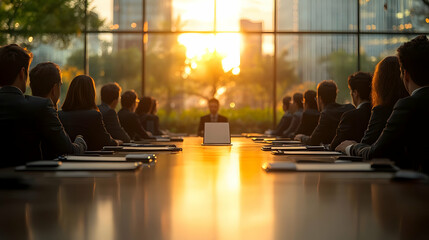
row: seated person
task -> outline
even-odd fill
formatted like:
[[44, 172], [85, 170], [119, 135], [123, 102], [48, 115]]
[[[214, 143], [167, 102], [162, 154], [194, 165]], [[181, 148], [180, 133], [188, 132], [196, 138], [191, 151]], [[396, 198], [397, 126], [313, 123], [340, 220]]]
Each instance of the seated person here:
[[152, 101], [152, 107], [150, 113], [154, 120], [154, 127], [153, 134], [156, 135], [162, 135], [164, 134], [162, 130], [160, 130], [159, 125], [159, 117], [155, 114], [157, 114], [157, 106], [158, 104], [156, 99], [152, 98], [151, 97]]
[[154, 135], [163, 135], [163, 134], [159, 129], [159, 118], [155, 115], [151, 114], [151, 111], [154, 107], [154, 99], [150, 97], [142, 97], [137, 107], [135, 112], [139, 117], [139, 119], [144, 129], [145, 129], [150, 132]]
[[345, 152], [351, 151], [352, 155], [361, 156], [367, 160], [374, 158], [388, 158], [394, 161], [400, 168], [409, 168], [427, 173], [429, 172], [429, 156], [426, 149], [429, 143], [429, 111], [429, 40], [425, 35], [421, 35], [408, 42], [405, 43], [398, 48], [398, 56], [401, 68], [401, 75], [405, 87], [410, 94], [410, 96], [399, 100], [395, 105], [391, 115], [388, 120], [387, 123], [380, 136], [374, 144], [370, 145], [362, 143], [357, 144], [352, 141], [345, 141], [338, 146], [337, 150]]
[[399, 99], [409, 96], [408, 92], [407, 92], [400, 76], [400, 70], [399, 61], [396, 56], [390, 56], [385, 58], [376, 65], [372, 83], [372, 99], [373, 107], [369, 123], [361, 142], [366, 144], [371, 145], [378, 139], [386, 124], [387, 120], [390, 116], [394, 106]]
[[62, 111], [59, 112], [60, 119], [63, 124], [66, 131], [72, 138], [78, 135], [82, 135], [86, 141], [88, 146], [88, 150], [93, 151], [100, 150], [105, 146], [116, 146], [122, 144], [122, 141], [113, 139], [106, 129], [102, 118], [102, 114], [99, 112], [95, 102], [96, 96], [94, 80], [89, 76], [83, 75], [79, 75], [72, 80], [70, 85], [64, 102], [62, 106]]
[[210, 114], [203, 116], [200, 119], [200, 121], [198, 129], [198, 136], [204, 136], [204, 131], [205, 123], [208, 122], [228, 122], [228, 119], [225, 117], [219, 114], [218, 115], [219, 107], [219, 102], [217, 99], [213, 98], [209, 100], [208, 101], [208, 105], [210, 113]]
[[40, 147], [42, 141], [50, 146], [51, 151], [57, 155], [78, 153], [82, 153], [86, 150], [85, 145], [81, 138], [77, 138], [73, 144], [71, 141], [58, 118], [57, 112], [50, 99], [43, 98], [24, 95], [26, 90], [26, 86], [30, 64], [32, 60], [32, 53], [14, 44], [4, 46], [0, 47], [0, 130], [1, 134], [0, 141], [0, 148], [1, 154], [0, 167], [14, 166], [24, 164], [29, 161], [40, 160], [44, 158], [42, 151]]
[[282, 136], [286, 138], [293, 137], [295, 132], [296, 132], [301, 122], [303, 113], [303, 95], [300, 93], [295, 93], [293, 96], [293, 102], [290, 107], [289, 111], [292, 115], [292, 119], [290, 124], [288, 128], [283, 132]]
[[317, 91], [317, 101], [318, 107], [321, 112], [318, 124], [311, 135], [312, 136], [308, 136], [300, 134], [294, 137], [295, 139], [304, 143], [304, 144], [311, 145], [330, 144], [334, 138], [338, 124], [343, 113], [348, 111], [354, 109], [353, 105], [349, 104], [344, 105], [336, 103], [337, 90], [337, 86], [335, 82], [331, 80], [324, 80], [318, 84]]
[[[40, 63], [30, 71], [29, 75], [30, 77], [30, 87], [34, 96], [50, 99], [54, 105], [54, 107], [56, 110], [58, 104], [61, 91], [62, 80], [61, 77], [61, 72], [59, 67], [57, 64], [50, 62], [43, 62], [45, 63]], [[52, 151], [51, 144], [42, 140], [41, 147], [43, 155], [43, 159], [52, 159], [56, 158], [61, 155], [63, 155], [55, 151]], [[87, 147], [85, 141], [83, 141], [82, 136], [77, 136], [77, 139], [81, 139], [82, 144], [85, 144], [85, 150]], [[77, 147], [74, 151], [75, 154], [81, 154], [82, 152]]]
[[280, 121], [276, 127], [275, 130], [270, 130], [266, 131], [266, 134], [278, 136], [281, 136], [285, 130], [287, 130], [292, 120], [292, 115], [289, 111], [290, 106], [291, 102], [291, 97], [289, 96], [285, 96], [282, 101], [283, 105], [282, 106], [284, 113]]
[[118, 112], [118, 116], [121, 124], [132, 140], [136, 140], [147, 139], [153, 138], [150, 132], [148, 132], [143, 128], [141, 124], [138, 116], [135, 112], [137, 106], [138, 100], [137, 94], [132, 90], [123, 93], [121, 97], [121, 101], [122, 109]]
[[103, 86], [100, 91], [101, 99], [102, 103], [98, 107], [102, 115], [103, 119], [106, 129], [109, 133], [114, 139], [118, 139], [126, 143], [130, 142], [130, 138], [122, 127], [120, 123], [115, 109], [119, 101], [119, 97], [121, 92], [121, 87], [116, 83], [108, 83]]
[[315, 91], [311, 90], [307, 90], [304, 94], [304, 111], [302, 117], [302, 119], [300, 125], [295, 133], [295, 135], [301, 134], [306, 135], [311, 135], [318, 123], [319, 118], [320, 114], [317, 108], [316, 93]]
[[357, 142], [361, 141], [365, 131], [367, 129], [368, 123], [371, 113], [371, 98], [370, 100], [372, 78], [371, 74], [362, 72], [358, 72], [353, 74], [348, 77], [348, 85], [354, 106], [356, 106], [356, 109], [351, 110], [343, 114], [341, 118], [340, 122], [336, 131], [336, 135], [330, 145], [331, 150], [335, 150], [336, 147], [342, 142], [346, 140], [352, 140]]

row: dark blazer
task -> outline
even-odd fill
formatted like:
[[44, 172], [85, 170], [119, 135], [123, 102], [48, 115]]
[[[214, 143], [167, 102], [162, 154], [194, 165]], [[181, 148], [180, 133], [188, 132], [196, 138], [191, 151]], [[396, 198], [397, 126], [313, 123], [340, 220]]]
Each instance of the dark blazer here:
[[90, 151], [101, 150], [105, 146], [114, 146], [119, 145], [117, 141], [113, 139], [106, 129], [104, 123], [102, 119], [102, 115], [99, 111], [95, 110], [78, 110], [74, 111], [60, 111], [59, 114], [60, 119], [63, 124], [66, 131], [70, 136], [73, 140], [77, 135], [82, 135], [84, 138]]
[[408, 168], [429, 173], [429, 155], [427, 150], [429, 145], [429, 86], [416, 92], [411, 96], [399, 100], [395, 105], [391, 115], [385, 127], [380, 136], [374, 144], [370, 145], [361, 143], [353, 145], [350, 150], [353, 155], [361, 156], [365, 159], [380, 158], [389, 158], [395, 162], [400, 168]]
[[51, 152], [57, 156], [65, 154], [72, 154], [74, 151], [79, 152], [79, 146], [72, 143], [65, 131], [58, 117], [58, 114], [51, 100], [43, 98], [24, 95], [19, 89], [11, 86], [5, 86], [0, 89], [0, 150], [1, 154], [0, 167], [19, 165], [31, 161], [43, 159], [41, 147], [42, 142], [49, 145]]
[[[200, 119], [200, 121], [198, 129], [198, 135], [200, 136], [204, 136], [204, 127], [206, 122], [211, 122], [211, 117], [209, 113], [208, 115], [202, 116]], [[226, 117], [219, 114], [218, 113], [218, 117], [217, 122], [228, 122], [228, 119]]]
[[299, 134], [303, 134], [309, 136], [311, 135], [315, 128], [318, 124], [318, 122], [320, 114], [318, 110], [316, 109], [308, 109], [303, 112], [301, 123], [296, 132], [295, 135]]
[[126, 109], [122, 108], [118, 113], [118, 116], [121, 124], [132, 140], [140, 140], [143, 138], [150, 138], [146, 131], [142, 126], [139, 119], [138, 115]]
[[144, 129], [145, 129], [150, 132], [154, 135], [163, 135], [162, 131], [159, 128], [159, 118], [157, 115], [149, 114], [141, 114], [143, 115], [139, 115], [139, 119]]
[[99, 109], [102, 115], [104, 124], [105, 124], [106, 129], [112, 137], [112, 138], [121, 140], [125, 143], [129, 143], [130, 142], [130, 138], [120, 124], [116, 111], [108, 106], [107, 104], [103, 103], [97, 107], [99, 108]]
[[293, 113], [292, 115], [292, 119], [288, 127], [282, 134], [283, 137], [288, 138], [294, 135], [294, 134], [297, 130], [302, 120], [303, 113], [302, 109], [299, 109], [299, 110]]
[[373, 107], [370, 119], [368, 125], [368, 126], [362, 139], [361, 142], [366, 144], [371, 145], [376, 141], [381, 134], [387, 122], [387, 121], [391, 114], [393, 109], [393, 106], [382, 106], [381, 105]]
[[332, 103], [327, 105], [320, 115], [318, 124], [314, 130], [310, 137], [304, 137], [302, 141], [306, 144], [311, 145], [330, 144], [335, 136], [337, 127], [340, 121], [341, 117], [343, 113], [354, 109], [354, 106], [350, 104], [344, 104], [344, 105], [336, 103]]
[[276, 127], [277, 128], [273, 131], [272, 135], [278, 136], [282, 136], [283, 132], [288, 128], [292, 120], [292, 114], [288, 112], [282, 116], [282, 117], [280, 121]]
[[331, 150], [335, 150], [336, 147], [341, 143], [346, 140], [352, 140], [358, 142], [360, 142], [368, 125], [368, 123], [371, 113], [371, 103], [363, 103], [359, 108], [345, 112], [342, 116], [339, 124], [336, 131], [336, 134], [330, 145]]

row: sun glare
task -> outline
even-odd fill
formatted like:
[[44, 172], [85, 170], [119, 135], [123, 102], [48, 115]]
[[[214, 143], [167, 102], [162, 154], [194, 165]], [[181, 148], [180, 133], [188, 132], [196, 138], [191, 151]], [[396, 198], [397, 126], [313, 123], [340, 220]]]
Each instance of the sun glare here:
[[185, 46], [186, 50], [186, 55], [188, 62], [192, 62], [192, 69], [196, 68], [198, 60], [200, 60], [203, 55], [207, 53], [212, 53], [216, 50], [222, 57], [222, 66], [224, 71], [227, 72], [233, 69], [233, 74], [237, 75], [239, 73], [240, 59], [240, 49], [241, 37], [239, 33], [235, 33], [231, 34], [209, 34], [181, 34], [178, 39], [179, 43]]

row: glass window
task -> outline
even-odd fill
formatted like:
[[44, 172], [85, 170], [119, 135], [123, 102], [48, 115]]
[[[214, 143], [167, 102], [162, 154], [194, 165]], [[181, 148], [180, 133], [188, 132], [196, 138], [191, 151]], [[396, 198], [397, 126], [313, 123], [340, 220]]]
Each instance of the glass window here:
[[[173, 22], [172, 31], [214, 31], [214, 0], [161, 0], [164, 1], [170, 1], [172, 5], [172, 10]], [[156, 2], [160, 0], [149, 0]]]

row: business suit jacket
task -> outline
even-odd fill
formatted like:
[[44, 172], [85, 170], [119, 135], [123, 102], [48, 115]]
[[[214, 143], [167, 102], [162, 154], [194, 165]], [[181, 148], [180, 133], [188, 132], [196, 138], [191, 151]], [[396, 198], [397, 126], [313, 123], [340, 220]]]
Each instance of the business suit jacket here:
[[429, 145], [429, 86], [416, 91], [413, 95], [399, 100], [395, 105], [391, 115], [385, 127], [380, 136], [374, 144], [370, 145], [360, 143], [352, 146], [350, 150], [353, 155], [361, 156], [365, 159], [380, 158], [389, 158], [395, 162], [400, 168], [408, 168], [429, 173], [429, 155], [427, 149]]
[[327, 105], [320, 115], [318, 124], [314, 130], [310, 137], [304, 137], [303, 142], [308, 145], [330, 144], [335, 136], [337, 127], [340, 121], [341, 117], [343, 113], [348, 111], [354, 109], [354, 106], [350, 104], [344, 104], [344, 105], [336, 103], [332, 103]]
[[308, 136], [311, 135], [315, 128], [318, 124], [318, 122], [320, 114], [318, 110], [314, 109], [308, 109], [303, 112], [301, 123], [296, 132], [295, 135], [299, 134], [303, 134]]
[[139, 115], [139, 119], [144, 129], [145, 129], [150, 132], [154, 135], [163, 135], [162, 131], [159, 128], [159, 118], [157, 115], [149, 114], [141, 114], [143, 115]]
[[58, 114], [51, 100], [43, 98], [24, 95], [19, 89], [11, 86], [5, 86], [0, 89], [0, 155], [1, 153], [0, 167], [19, 165], [29, 161], [40, 160], [45, 158], [41, 149], [41, 143], [43, 142], [49, 145], [51, 152], [56, 155], [71, 154], [75, 152], [84, 151], [77, 145], [72, 143], [70, 139], [64, 130], [63, 126], [58, 118]]
[[282, 134], [283, 137], [288, 138], [292, 136], [297, 130], [302, 120], [303, 113], [302, 109], [300, 109], [298, 110], [292, 114], [292, 119], [289, 125], [289, 126]]
[[137, 114], [132, 112], [127, 109], [122, 108], [118, 113], [118, 116], [121, 124], [132, 140], [140, 140], [143, 138], [150, 138], [146, 131], [142, 126], [140, 122], [139, 118]]
[[368, 123], [371, 113], [371, 103], [367, 102], [362, 104], [359, 108], [345, 112], [342, 116], [339, 124], [336, 131], [336, 134], [330, 146], [331, 150], [335, 150], [336, 147], [341, 143], [346, 140], [352, 140], [358, 142], [360, 142], [368, 125]]
[[371, 145], [378, 139], [382, 132], [387, 122], [387, 121], [391, 114], [393, 109], [393, 106], [382, 106], [381, 105], [373, 107], [370, 119], [368, 125], [368, 126], [362, 139], [361, 142], [366, 144]]
[[120, 124], [119, 119], [115, 110], [111, 108], [107, 105], [107, 104], [103, 103], [97, 107], [99, 108], [99, 109], [102, 115], [104, 124], [105, 124], [106, 129], [112, 137], [112, 138], [121, 140], [125, 143], [129, 143], [130, 142], [130, 138]]
[[90, 151], [101, 150], [105, 146], [114, 146], [119, 145], [117, 141], [113, 139], [106, 129], [104, 123], [102, 119], [102, 115], [99, 111], [95, 110], [78, 110], [74, 111], [60, 111], [59, 114], [60, 119], [63, 124], [66, 131], [73, 140], [77, 135], [82, 135], [84, 138]]
[[282, 117], [280, 121], [276, 127], [277, 128], [273, 131], [272, 135], [278, 136], [282, 136], [283, 132], [290, 126], [292, 119], [292, 114], [288, 112], [282, 116]]
[[[208, 115], [202, 116], [200, 119], [200, 121], [198, 129], [198, 135], [200, 136], [204, 136], [204, 131], [205, 123], [207, 122], [211, 122], [211, 117], [209, 113]], [[228, 122], [228, 119], [226, 117], [219, 114], [218, 113], [218, 117], [217, 122]]]

